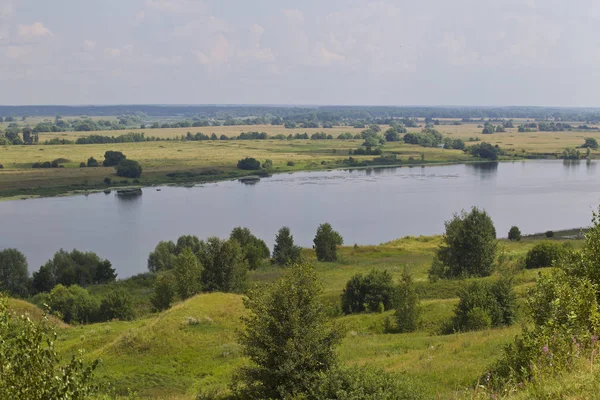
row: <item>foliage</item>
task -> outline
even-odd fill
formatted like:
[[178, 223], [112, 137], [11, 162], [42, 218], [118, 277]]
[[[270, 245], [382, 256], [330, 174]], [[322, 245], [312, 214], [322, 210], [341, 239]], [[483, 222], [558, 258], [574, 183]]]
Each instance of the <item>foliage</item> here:
[[482, 142], [480, 143], [469, 147], [468, 150], [473, 156], [485, 159], [492, 160], [497, 160], [502, 153], [498, 145], [492, 145], [486, 142]]
[[580, 147], [585, 148], [589, 148], [597, 150], [599, 146], [597, 141], [595, 138], [591, 138], [591, 137], [589, 138], [585, 138], [585, 143]]
[[489, 276], [492, 272], [497, 250], [496, 233], [492, 220], [485, 211], [480, 211], [477, 207], [473, 207], [471, 212], [467, 213], [463, 210], [460, 214], [455, 214], [453, 218], [445, 223], [446, 231], [443, 239], [443, 243], [438, 249], [433, 263], [429, 273], [431, 279], [442, 278], [454, 278], [476, 276]]
[[14, 296], [18, 296], [23, 297], [27, 295], [29, 291], [29, 279], [28, 266], [26, 258], [21, 252], [16, 249], [9, 249], [11, 248], [0, 251], [0, 293], [5, 291]]
[[131, 296], [125, 291], [121, 289], [111, 288], [101, 300], [99, 314], [99, 320], [103, 321], [118, 320], [124, 321], [131, 320], [135, 317]]
[[413, 332], [418, 328], [420, 318], [422, 311], [419, 299], [415, 289], [415, 285], [412, 276], [406, 267], [403, 271], [400, 282], [396, 290], [396, 295], [394, 301], [396, 325], [399, 332]]
[[561, 158], [569, 160], [578, 160], [582, 157], [580, 151], [574, 148], [565, 148], [562, 154]]
[[386, 270], [382, 271], [373, 270], [365, 275], [360, 273], [353, 276], [346, 284], [341, 296], [341, 303], [342, 311], [347, 314], [356, 313], [367, 311], [374, 312], [378, 310], [379, 304], [382, 304], [385, 310], [391, 309], [393, 304], [396, 290], [391, 273]]
[[202, 290], [202, 283], [201, 279], [203, 273], [202, 266], [199, 262], [196, 256], [190, 248], [184, 248], [176, 257], [175, 261], [174, 274], [176, 283], [177, 291], [181, 299], [186, 299], [198, 293]]
[[533, 248], [528, 251], [525, 260], [525, 266], [529, 269], [547, 267], [555, 266], [554, 265], [566, 251], [566, 248], [562, 245], [558, 243], [549, 241], [545, 241], [535, 245]]
[[[98, 388], [93, 382], [93, 374], [98, 364], [97, 359], [89, 365], [85, 365], [80, 355], [73, 356], [69, 362], [63, 364], [55, 349], [56, 333], [45, 317], [41, 323], [36, 323], [25, 316], [15, 317], [7, 310], [6, 299], [0, 294], [0, 361], [0, 399], [19, 399], [38, 400], [53, 399], [76, 400], [89, 398]], [[13, 327], [17, 323], [19, 327], [18, 332], [13, 332]]]
[[231, 240], [224, 241], [216, 237], [209, 237], [206, 242], [201, 242], [201, 247], [199, 257], [200, 262], [203, 268], [202, 275], [202, 286], [204, 290], [211, 291], [232, 292], [237, 293], [241, 292], [245, 289], [246, 285], [248, 267], [243, 254], [242, 249], [237, 241]]
[[244, 399], [290, 398], [307, 394], [321, 381], [322, 373], [327, 374], [336, 363], [335, 346], [342, 340], [339, 331], [331, 326], [320, 298], [322, 290], [315, 269], [308, 265], [294, 265], [284, 278], [273, 284], [250, 291], [244, 303], [250, 314], [242, 318], [246, 329], [239, 333], [239, 343], [243, 346], [244, 354], [249, 357], [251, 364], [240, 369], [237, 379], [236, 391]]
[[293, 236], [288, 227], [282, 227], [278, 232], [275, 238], [275, 243], [273, 253], [273, 262], [281, 266], [286, 266], [299, 261], [301, 257], [301, 248], [294, 244]]
[[139, 162], [134, 160], [125, 159], [121, 161], [115, 168], [117, 176], [124, 177], [133, 178], [137, 178], [141, 177], [142, 173], [142, 167]]
[[237, 164], [237, 168], [245, 170], [257, 170], [261, 169], [261, 163], [257, 159], [249, 157], [246, 157], [246, 158], [239, 160]]
[[108, 167], [112, 166], [116, 166], [122, 161], [126, 159], [126, 157], [122, 152], [118, 151], [106, 151], [104, 155], [104, 157], [103, 166]]
[[516, 226], [512, 226], [509, 231], [508, 234], [508, 239], [511, 241], [520, 241], [522, 236], [521, 233], [520, 229]]
[[93, 284], [99, 284], [113, 282], [116, 278], [117, 274], [111, 265], [110, 261], [100, 259], [94, 252], [83, 252], [75, 250], [69, 253], [62, 249], [54, 254], [53, 259], [46, 262], [38, 271], [33, 273], [33, 287], [36, 292], [46, 292], [51, 290], [55, 285], [60, 284], [67, 286], [77, 284], [84, 287]]
[[150, 253], [147, 262], [148, 270], [151, 272], [157, 272], [169, 270], [173, 268], [175, 264], [175, 256], [176, 248], [175, 244], [171, 241], [160, 241], [156, 246], [154, 251]]
[[424, 128], [421, 133], [409, 133], [405, 134], [403, 139], [405, 143], [410, 144], [415, 144], [419, 145], [423, 147], [437, 147], [442, 144], [443, 140], [443, 135], [436, 130], [431, 128]]
[[174, 300], [175, 290], [174, 291], [175, 283], [172, 274], [168, 272], [162, 272], [157, 275], [154, 285], [152, 297], [150, 299], [152, 305], [153, 311], [162, 311], [170, 308]]
[[459, 302], [455, 309], [455, 313], [452, 319], [445, 328], [445, 333], [452, 333], [456, 331], [466, 331], [483, 329], [492, 326], [496, 327], [510, 325], [515, 322], [517, 308], [516, 297], [511, 279], [504, 277], [492, 283], [474, 281], [464, 288], [459, 295]]
[[100, 305], [98, 300], [90, 295], [87, 290], [77, 285], [72, 285], [67, 287], [59, 283], [52, 289], [47, 298], [48, 305], [52, 313], [58, 316], [64, 321], [68, 323], [76, 322], [83, 323], [95, 322], [98, 318], [98, 313]]
[[269, 249], [264, 241], [254, 236], [248, 228], [237, 227], [232, 230], [230, 235], [230, 239], [235, 240], [239, 243], [244, 254], [244, 258], [248, 264], [249, 270], [254, 270], [258, 268], [263, 260], [269, 258], [270, 254]]
[[333, 262], [337, 261], [337, 246], [341, 246], [343, 243], [343, 237], [336, 231], [334, 231], [329, 223], [323, 223], [318, 228], [315, 237], [313, 241], [317, 258], [318, 261]]
[[98, 167], [99, 165], [98, 161], [93, 157], [90, 157], [87, 161], [87, 167]]
[[465, 148], [465, 142], [461, 139], [452, 139], [447, 137], [443, 139], [444, 150], [445, 149], [451, 149], [464, 150]]

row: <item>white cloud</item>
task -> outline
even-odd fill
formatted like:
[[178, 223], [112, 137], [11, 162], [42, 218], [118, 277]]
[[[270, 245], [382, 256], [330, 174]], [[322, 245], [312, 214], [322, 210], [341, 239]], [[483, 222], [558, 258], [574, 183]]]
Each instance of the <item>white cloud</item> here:
[[29, 54], [31, 51], [31, 47], [27, 46], [8, 46], [5, 53], [8, 58], [13, 59], [18, 59], [24, 56]]
[[135, 15], [136, 21], [140, 22], [144, 20], [145, 18], [145, 13], [142, 9], [142, 11], [140, 11]]
[[115, 58], [121, 55], [121, 50], [116, 48], [106, 48], [105, 47], [104, 52], [105, 57], [110, 58]]
[[292, 21], [299, 22], [303, 22], [304, 20], [304, 13], [297, 9], [284, 9], [283, 12], [284, 16], [288, 19]]
[[87, 52], [89, 51], [93, 51], [94, 50], [96, 46], [96, 42], [91, 40], [84, 40], [83, 43], [83, 50]]
[[1, 5], [0, 6], [0, 19], [5, 18], [12, 16], [14, 11], [13, 8], [12, 4], [8, 3], [5, 4]]
[[176, 13], [177, 12], [181, 12], [185, 9], [188, 4], [188, 0], [146, 0], [146, 6], [149, 8], [154, 9], [159, 11]]
[[219, 35], [215, 43], [211, 47], [208, 51], [195, 51], [198, 62], [205, 65], [208, 64], [220, 64], [226, 62], [231, 56], [234, 51], [234, 49], [232, 45], [223, 35]]
[[342, 62], [345, 60], [345, 56], [330, 51], [326, 48], [323, 46], [317, 51], [319, 51], [319, 55], [321, 60], [325, 65], [329, 65], [333, 63], [337, 63]]
[[36, 22], [30, 25], [18, 25], [18, 33], [19, 37], [26, 39], [32, 39], [49, 36], [53, 36], [52, 32], [43, 24], [39, 22]]

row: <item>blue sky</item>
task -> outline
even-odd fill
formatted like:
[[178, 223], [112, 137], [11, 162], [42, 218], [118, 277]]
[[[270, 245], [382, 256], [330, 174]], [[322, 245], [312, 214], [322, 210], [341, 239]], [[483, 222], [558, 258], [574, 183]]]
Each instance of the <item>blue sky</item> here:
[[134, 103], [177, 104], [362, 104], [385, 105], [523, 105], [600, 106], [600, 14], [600, 2], [591, 0], [560, 1], [556, 0], [421, 0], [417, 1], [321, 0], [290, 1], [286, 0], [100, 0], [0, 0], [0, 104], [123, 104]]

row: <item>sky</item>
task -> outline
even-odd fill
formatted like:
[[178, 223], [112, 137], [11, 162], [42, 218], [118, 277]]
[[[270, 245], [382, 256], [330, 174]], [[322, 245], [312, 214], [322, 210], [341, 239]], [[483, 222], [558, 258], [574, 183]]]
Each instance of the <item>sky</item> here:
[[325, 104], [345, 105], [600, 106], [600, 0], [381, 0], [33, 0], [0, 0], [0, 105], [63, 104]]

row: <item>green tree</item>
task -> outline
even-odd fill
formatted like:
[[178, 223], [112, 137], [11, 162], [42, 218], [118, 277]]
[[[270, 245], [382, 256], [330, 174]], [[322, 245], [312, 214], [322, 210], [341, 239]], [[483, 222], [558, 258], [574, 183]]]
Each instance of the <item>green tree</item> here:
[[464, 210], [459, 214], [455, 214], [453, 218], [445, 223], [446, 230], [442, 245], [437, 249], [434, 261], [428, 273], [431, 279], [444, 278], [455, 278], [477, 276], [488, 276], [492, 273], [497, 251], [496, 231], [493, 222], [486, 212], [475, 207], [467, 214]]
[[249, 270], [255, 270], [260, 266], [262, 261], [270, 256], [270, 252], [265, 242], [252, 234], [248, 228], [237, 227], [232, 230], [230, 237], [231, 240], [236, 240], [240, 245], [244, 254], [244, 259], [247, 261]]
[[588, 148], [595, 149], [597, 150], [599, 146], [597, 141], [595, 138], [591, 138], [585, 138], [585, 142], [582, 146], [582, 148]]
[[100, 304], [99, 317], [101, 321], [108, 321], [116, 319], [118, 320], [125, 321], [134, 319], [135, 315], [131, 295], [123, 290], [121, 289], [111, 288], [102, 299]]
[[108, 167], [112, 166], [116, 166], [122, 161], [126, 159], [126, 157], [122, 152], [116, 151], [106, 151], [104, 155], [104, 157], [103, 166]]
[[175, 262], [174, 272], [176, 283], [178, 293], [181, 299], [186, 299], [198, 293], [202, 290], [202, 284], [201, 279], [203, 271], [202, 266], [195, 255], [190, 248], [185, 248], [177, 256]]
[[421, 312], [420, 301], [416, 292], [413, 279], [409, 271], [405, 268], [402, 274], [400, 283], [397, 289], [396, 296], [394, 300], [395, 306], [395, 316], [398, 332], [413, 332], [418, 328]]
[[563, 256], [568, 249], [559, 243], [549, 241], [545, 241], [537, 244], [527, 252], [525, 260], [525, 268], [530, 269], [548, 267], [554, 266], [554, 263], [558, 261]]
[[108, 260], [104, 260], [99, 262], [96, 266], [95, 271], [95, 277], [94, 282], [98, 284], [104, 284], [116, 281], [117, 274], [110, 261]]
[[521, 239], [521, 233], [520, 229], [516, 226], [512, 226], [509, 231], [508, 234], [508, 239], [511, 241], [520, 241]]
[[393, 307], [396, 290], [391, 273], [386, 270], [382, 271], [373, 270], [365, 275], [360, 273], [351, 277], [343, 291], [341, 297], [341, 301], [342, 311], [347, 314], [368, 311], [373, 312], [377, 311], [381, 303], [385, 311]]
[[201, 242], [200, 261], [204, 269], [202, 273], [202, 281], [203, 289], [210, 291], [230, 292], [237, 293], [241, 292], [245, 289], [246, 285], [248, 267], [243, 254], [240, 244], [234, 240], [222, 240], [216, 237], [211, 237], [205, 242]]
[[169, 272], [162, 272], [157, 275], [153, 288], [153, 293], [150, 300], [152, 305], [153, 311], [162, 311], [170, 308], [173, 302], [175, 293], [175, 283], [172, 274]]
[[193, 235], [183, 235], [178, 238], [175, 248], [175, 254], [180, 254], [184, 249], [188, 248], [198, 257], [200, 253], [201, 247], [201, 242], [197, 236]]
[[246, 328], [239, 334], [239, 343], [243, 346], [244, 354], [249, 357], [251, 364], [240, 369], [238, 377], [238, 390], [242, 398], [251, 399], [262, 399], [291, 398], [305, 394], [311, 390], [321, 379], [321, 373], [326, 373], [336, 365], [335, 347], [341, 340], [341, 333], [330, 324], [320, 297], [322, 290], [318, 277], [313, 267], [306, 265], [294, 265], [284, 278], [273, 284], [250, 291], [244, 303], [250, 314], [242, 318]]
[[329, 223], [324, 223], [318, 227], [315, 238], [313, 240], [317, 258], [319, 261], [332, 262], [337, 261], [337, 246], [341, 246], [343, 243], [343, 238], [338, 232], [334, 231]]
[[278, 232], [275, 238], [275, 243], [273, 253], [273, 261], [277, 264], [283, 266], [292, 264], [300, 260], [301, 256], [301, 248], [295, 245], [293, 237], [288, 227], [282, 227]]
[[156, 246], [154, 251], [150, 253], [147, 262], [147, 267], [150, 272], [157, 272], [169, 270], [174, 268], [176, 248], [175, 244], [171, 241], [160, 241]]
[[[81, 400], [87, 399], [99, 389], [94, 382], [93, 374], [99, 360], [94, 361], [87, 366], [79, 355], [73, 356], [69, 362], [63, 364], [54, 347], [56, 340], [56, 333], [54, 329], [48, 322], [46, 317], [39, 323], [33, 321], [27, 316], [15, 317], [7, 308], [6, 298], [0, 293], [0, 399], [17, 399], [40, 400], [52, 399]], [[14, 325], [20, 326], [18, 334], [14, 332]]]
[[248, 170], [259, 170], [261, 167], [261, 163], [257, 159], [249, 157], [244, 158], [238, 161], [237, 166], [239, 169]]
[[99, 165], [98, 161], [93, 157], [90, 157], [87, 161], [87, 166], [90, 167], [98, 167]]
[[25, 297], [29, 291], [29, 279], [28, 266], [26, 258], [21, 252], [16, 249], [5, 249], [0, 252], [0, 292], [6, 291], [13, 296]]
[[135, 178], [139, 178], [142, 174], [142, 167], [138, 162], [134, 160], [124, 159], [115, 167], [116, 175], [122, 177]]
[[98, 316], [99, 303], [96, 298], [92, 297], [87, 290], [77, 285], [72, 285], [68, 287], [58, 283], [51, 291], [48, 296], [47, 303], [52, 313], [58, 316], [67, 323], [76, 322], [82, 323], [95, 322]]

